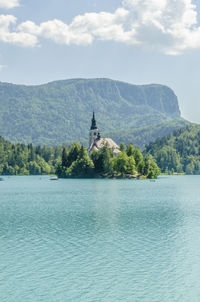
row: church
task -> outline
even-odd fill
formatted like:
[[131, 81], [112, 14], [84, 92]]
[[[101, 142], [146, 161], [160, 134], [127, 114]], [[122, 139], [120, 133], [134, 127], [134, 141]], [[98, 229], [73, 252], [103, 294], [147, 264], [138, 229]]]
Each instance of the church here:
[[114, 155], [118, 155], [120, 153], [120, 149], [118, 145], [110, 138], [101, 138], [101, 136], [96, 123], [95, 114], [93, 111], [93, 116], [92, 118], [91, 125], [89, 133], [89, 146], [88, 151], [89, 149], [89, 155], [93, 150], [98, 151], [105, 145], [107, 145], [113, 151]]

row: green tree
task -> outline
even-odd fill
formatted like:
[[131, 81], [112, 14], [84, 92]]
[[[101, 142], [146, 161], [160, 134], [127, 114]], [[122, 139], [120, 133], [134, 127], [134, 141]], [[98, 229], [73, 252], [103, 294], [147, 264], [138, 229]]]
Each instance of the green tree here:
[[125, 151], [125, 144], [121, 142], [119, 146], [120, 148], [121, 153], [122, 152]]
[[134, 154], [133, 154], [135, 161], [137, 169], [139, 166], [139, 164], [140, 166], [143, 161], [143, 156], [139, 148], [136, 147], [134, 150]]
[[126, 152], [128, 156], [133, 156], [134, 158], [135, 154], [135, 148], [133, 144], [128, 144], [126, 148]]
[[127, 169], [129, 165], [128, 157], [126, 153], [125, 152], [125, 151], [121, 152], [120, 152], [118, 156], [113, 159], [113, 165], [114, 171], [118, 174], [125, 175], [123, 174], [127, 173]]
[[29, 152], [29, 156], [28, 160], [30, 161], [34, 161], [35, 157], [34, 149], [32, 144], [29, 144], [28, 146]]
[[81, 146], [81, 151], [78, 157], [67, 170], [67, 176], [72, 177], [90, 178], [91, 177], [94, 175], [94, 165], [91, 159], [89, 158], [87, 150], [82, 147]]
[[28, 170], [29, 170], [31, 175], [37, 175], [41, 174], [41, 169], [39, 165], [38, 166], [37, 162], [33, 161], [30, 161], [28, 165]]
[[133, 156], [128, 156], [128, 162], [127, 169], [127, 173], [132, 175], [136, 173], [136, 169], [135, 160]]
[[38, 164], [41, 170], [41, 173], [44, 174], [50, 174], [51, 170], [51, 167], [49, 165], [43, 158], [39, 157], [37, 160], [37, 164]]
[[91, 154], [91, 158], [94, 164], [95, 173], [104, 175], [105, 174], [111, 175], [112, 173], [112, 166], [111, 159], [113, 155], [112, 152], [113, 151], [109, 149], [107, 145], [104, 145], [100, 151], [93, 151]]
[[68, 161], [68, 155], [66, 149], [66, 147], [63, 147], [62, 154], [62, 167], [68, 167], [69, 166]]
[[147, 155], [144, 159], [144, 175], [148, 176], [146, 177], [152, 179], [154, 178], [158, 178], [156, 177], [160, 174], [160, 170], [156, 163], [154, 159], [151, 155]]
[[67, 166], [65, 167], [70, 167], [75, 160], [76, 162], [77, 157], [78, 158], [81, 147], [78, 143], [74, 142], [69, 151], [67, 155]]

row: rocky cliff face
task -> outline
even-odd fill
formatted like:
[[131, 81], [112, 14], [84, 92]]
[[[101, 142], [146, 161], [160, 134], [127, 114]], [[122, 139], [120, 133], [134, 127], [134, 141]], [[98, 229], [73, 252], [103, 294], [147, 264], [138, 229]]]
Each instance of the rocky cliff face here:
[[117, 86], [122, 97], [130, 102], [134, 105], [145, 105], [149, 106], [155, 110], [157, 110], [172, 117], [180, 117], [180, 112], [177, 98], [172, 89], [166, 86], [156, 84], [148, 85], [144, 85], [138, 86], [120, 82], [116, 82]]
[[143, 85], [139, 86], [117, 81], [106, 79], [71, 79], [73, 80], [58, 81], [38, 86], [32, 86], [16, 85], [5, 83], [0, 83], [0, 135], [12, 141], [31, 142], [35, 144], [54, 144], [69, 143], [75, 140], [87, 143], [92, 111], [95, 110], [99, 129], [103, 132], [134, 129], [151, 126], [164, 122], [169, 122], [180, 119], [180, 112], [177, 98], [172, 90], [166, 86], [158, 85]]

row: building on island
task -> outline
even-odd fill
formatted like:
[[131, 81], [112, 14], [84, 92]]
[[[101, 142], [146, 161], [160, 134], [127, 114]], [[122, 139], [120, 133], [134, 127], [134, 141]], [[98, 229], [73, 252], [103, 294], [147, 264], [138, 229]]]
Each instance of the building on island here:
[[89, 134], [89, 154], [93, 151], [99, 151], [103, 146], [107, 145], [113, 151], [114, 155], [116, 155], [120, 153], [120, 149], [118, 145], [110, 138], [101, 138], [101, 136], [96, 123], [95, 114], [93, 111], [93, 115], [90, 129]]

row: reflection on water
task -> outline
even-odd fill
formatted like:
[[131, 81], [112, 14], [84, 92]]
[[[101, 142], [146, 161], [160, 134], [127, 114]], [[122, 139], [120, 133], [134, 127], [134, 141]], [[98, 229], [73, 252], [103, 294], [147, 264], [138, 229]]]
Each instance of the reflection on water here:
[[181, 176], [179, 177], [162, 177], [155, 182], [145, 181], [117, 180], [60, 180], [54, 183], [50, 182], [48, 177], [10, 177], [0, 184], [0, 301], [12, 302], [23, 301], [103, 301], [107, 302], [126, 301], [163, 302], [180, 301], [199, 301], [200, 293], [199, 285], [200, 275], [200, 241], [199, 237], [200, 229], [200, 176]]

